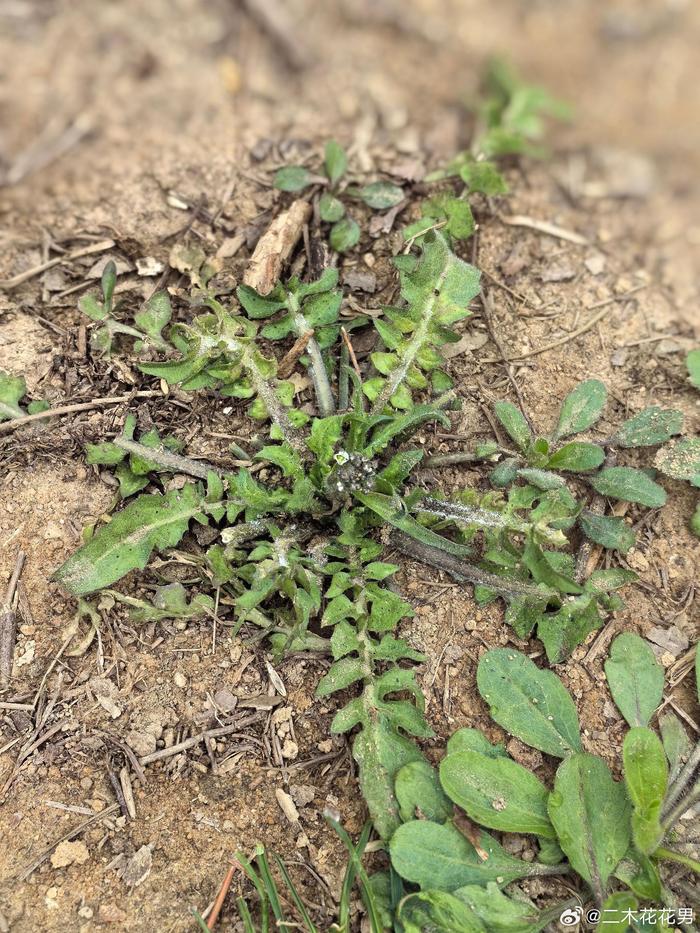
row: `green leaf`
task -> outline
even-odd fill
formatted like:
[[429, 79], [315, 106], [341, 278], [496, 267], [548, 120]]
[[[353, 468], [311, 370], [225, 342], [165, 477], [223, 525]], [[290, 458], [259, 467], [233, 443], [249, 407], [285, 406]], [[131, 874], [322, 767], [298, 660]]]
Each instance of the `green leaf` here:
[[341, 201], [326, 191], [321, 197], [319, 201], [319, 213], [322, 220], [326, 222], [335, 223], [341, 220], [345, 213], [345, 207]]
[[325, 418], [315, 418], [312, 422], [310, 435], [307, 444], [310, 451], [316, 454], [320, 463], [326, 465], [331, 461], [335, 448], [342, 434], [345, 415], [333, 415]]
[[509, 189], [505, 180], [494, 163], [486, 161], [468, 163], [461, 167], [459, 175], [472, 192], [482, 193], [488, 196], [495, 196], [507, 194]]
[[461, 933], [486, 933], [487, 928], [463, 901], [444, 891], [426, 891], [407, 896], [400, 902], [397, 918], [406, 933]]
[[691, 750], [690, 742], [686, 732], [678, 717], [669, 711], [659, 714], [658, 721], [665, 753], [670, 766], [670, 781], [674, 781], [678, 775]]
[[362, 679], [365, 675], [365, 670], [362, 661], [358, 658], [345, 657], [334, 662], [328, 672], [320, 681], [316, 690], [316, 696], [323, 697], [344, 689]]
[[411, 516], [401, 511], [402, 501], [395, 498], [378, 493], [363, 493], [355, 492], [355, 498], [390, 524], [419, 541], [432, 547], [436, 547], [454, 556], [461, 557], [473, 556], [471, 548], [450, 540], [421, 525]]
[[649, 644], [635, 633], [623, 633], [613, 641], [609, 657], [604, 666], [607, 680], [615, 703], [625, 719], [631, 727], [647, 725], [652, 715], [661, 702], [663, 694], [664, 675], [663, 668], [659, 665]]
[[255, 460], [265, 460], [277, 466], [285, 476], [291, 477], [297, 479], [303, 477], [304, 473], [303, 467], [301, 461], [297, 452], [287, 444], [280, 445], [269, 445], [262, 448], [255, 456]]
[[380, 181], [367, 185], [360, 189], [360, 196], [364, 203], [372, 209], [381, 210], [396, 206], [404, 197], [402, 189], [394, 184]]
[[503, 757], [507, 757], [507, 753], [503, 745], [494, 745], [488, 741], [484, 735], [476, 729], [470, 728], [463, 728], [458, 730], [448, 739], [447, 750], [448, 755], [457, 753], [463, 751], [475, 751], [492, 758]]
[[700, 349], [694, 349], [687, 354], [686, 360], [686, 364], [688, 371], [691, 384], [700, 390]]
[[579, 517], [579, 522], [582, 530], [586, 537], [598, 544], [609, 549], [619, 550], [623, 554], [630, 550], [635, 544], [636, 538], [634, 531], [620, 518], [601, 515], [593, 512], [583, 511]]
[[605, 458], [605, 452], [602, 448], [595, 444], [584, 442], [570, 442], [559, 449], [550, 457], [547, 466], [551, 469], [579, 472], [595, 469], [601, 465]]
[[560, 488], [565, 485], [564, 479], [556, 474], [545, 470], [533, 468], [522, 468], [517, 471], [517, 475], [523, 479], [528, 483], [544, 491], [552, 490]]
[[87, 463], [91, 465], [95, 464], [113, 466], [119, 463], [126, 458], [128, 453], [111, 442], [103, 442], [96, 444], [86, 444], [86, 457]]
[[600, 418], [607, 399], [607, 392], [605, 386], [600, 380], [590, 379], [576, 386], [565, 399], [562, 406], [557, 427], [554, 433], [554, 440], [559, 439], [585, 431], [589, 428]]
[[117, 271], [115, 261], [109, 260], [104, 267], [101, 278], [101, 284], [104, 300], [104, 306], [111, 311], [114, 291], [117, 279]]
[[0, 422], [23, 416], [24, 412], [19, 405], [19, 401], [26, 393], [26, 384], [24, 378], [11, 376], [9, 373], [0, 370]]
[[[386, 711], [378, 713], [375, 709], [373, 721], [366, 721], [363, 729], [356, 737], [353, 744], [353, 757], [358, 765], [360, 788], [376, 830], [384, 841], [390, 839], [400, 824], [398, 804], [394, 795], [394, 783], [396, 775], [401, 768], [413, 761], [421, 760], [422, 756], [415, 744], [397, 732]], [[337, 731], [336, 717], [333, 722], [332, 731]], [[385, 709], [389, 706], [399, 704], [384, 704]]]
[[624, 586], [628, 583], [637, 579], [637, 575], [633, 571], [622, 568], [611, 568], [607, 570], [594, 571], [587, 580], [584, 587], [585, 591], [597, 594], [606, 593]]
[[650, 507], [659, 507], [664, 505], [666, 501], [666, 491], [656, 483], [643, 471], [628, 467], [607, 467], [589, 479], [591, 486], [602, 496], [641, 504]]
[[101, 321], [106, 319], [110, 313], [98, 299], [94, 294], [88, 294], [81, 296], [78, 302], [78, 309], [94, 321]]
[[453, 814], [453, 805], [441, 787], [437, 772], [426, 761], [420, 760], [406, 765], [397, 772], [395, 783], [395, 793], [402, 821], [407, 822], [415, 818], [425, 819], [444, 824]]
[[554, 838], [555, 834], [547, 814], [547, 800], [549, 795], [546, 787], [530, 772], [516, 762], [504, 757], [489, 757], [474, 750], [448, 754], [440, 766], [440, 781], [447, 795], [475, 821], [483, 826], [507, 832], [533, 833], [546, 838]]
[[518, 407], [512, 403], [505, 401], [501, 401], [494, 404], [494, 409], [496, 416], [518, 448], [523, 452], [527, 451], [532, 441], [532, 434], [526, 419]]
[[615, 433], [613, 443], [625, 448], [631, 448], [643, 446], [650, 446], [664, 443], [669, 440], [672, 436], [681, 432], [683, 423], [683, 413], [676, 410], [664, 410], [655, 405], [644, 410], [634, 417], [626, 421]]
[[489, 933], [538, 933], [546, 927], [554, 920], [558, 920], [562, 910], [561, 904], [545, 911], [539, 911], [533, 904], [504, 895], [497, 885], [492, 882], [483, 887], [471, 884], [455, 890], [454, 895], [470, 907], [484, 923]]
[[260, 295], [251, 287], [247, 285], [240, 285], [236, 290], [236, 294], [240, 303], [246, 312], [248, 317], [252, 319], [257, 319], [266, 318], [286, 307], [286, 303], [283, 299], [266, 297]]
[[283, 191], [292, 192], [298, 192], [313, 184], [313, 177], [309, 171], [303, 166], [286, 166], [281, 168], [275, 173], [273, 183], [275, 188]]
[[135, 314], [134, 319], [137, 327], [159, 344], [165, 345], [162, 339], [162, 329], [170, 322], [172, 315], [172, 310], [169, 296], [166, 291], [161, 290], [152, 295], [145, 303], [140, 311]]
[[636, 929], [636, 925], [632, 928], [629, 918], [638, 912], [639, 902], [630, 892], [620, 891], [608, 896], [603, 905], [603, 922], [608, 933], [627, 933], [631, 929]]
[[332, 249], [340, 253], [346, 252], [353, 248], [359, 241], [360, 237], [360, 229], [357, 223], [350, 217], [346, 217], [333, 224], [330, 232], [329, 241]]
[[52, 577], [75, 595], [85, 595], [112, 584], [132, 570], [145, 567], [152, 551], [176, 546], [187, 530], [190, 519], [202, 510], [203, 500], [196, 484], [187, 484], [180, 490], [173, 490], [165, 495], [143, 495], [118, 513], [56, 571]]
[[595, 756], [583, 753], [576, 753], [564, 761], [557, 770], [554, 789], [548, 801], [549, 816], [557, 833], [561, 847], [575, 871], [589, 883], [598, 899], [602, 900], [608, 878], [627, 851], [630, 840], [630, 808], [623, 785], [614, 781], [605, 762]]
[[375, 429], [367, 446], [363, 452], [366, 456], [371, 458], [382, 451], [397, 437], [404, 439], [412, 435], [423, 424], [428, 421], [440, 424], [445, 427], [449, 427], [450, 423], [449, 418], [440, 409], [430, 405], [415, 405], [408, 414], [395, 416], [388, 423], [381, 425]]
[[485, 832], [479, 833], [478, 844], [489, 856], [483, 860], [470, 842], [451, 824], [441, 824], [427, 820], [413, 820], [399, 826], [391, 838], [389, 849], [393, 868], [406, 880], [419, 885], [423, 889], [434, 889], [452, 891], [469, 884], [483, 885], [492, 881], [502, 886], [520, 878], [541, 874], [541, 866], [516, 859], [508, 855], [495, 840]]
[[540, 669], [525, 655], [512, 649], [492, 649], [481, 658], [477, 671], [477, 683], [480, 694], [489, 705], [492, 718], [507, 731], [515, 735], [527, 744], [542, 751], [560, 758], [581, 749], [578, 720], [575, 705], [560, 680], [550, 671]]
[[668, 785], [668, 768], [662, 743], [652, 731], [645, 727], [633, 727], [626, 735], [623, 744], [623, 759], [624, 777], [628, 795], [634, 807], [632, 819], [632, 830], [635, 847], [641, 852], [648, 855], [654, 852], [662, 842], [665, 833], [660, 821], [661, 809]]
[[694, 437], [689, 437], [667, 446], [658, 451], [655, 458], [654, 465], [664, 474], [674, 479], [687, 480], [694, 486], [700, 486], [700, 438]]
[[347, 169], [347, 157], [345, 151], [336, 140], [330, 140], [326, 143], [325, 150], [325, 159], [324, 164], [326, 174], [332, 186], [335, 186], [345, 173]]

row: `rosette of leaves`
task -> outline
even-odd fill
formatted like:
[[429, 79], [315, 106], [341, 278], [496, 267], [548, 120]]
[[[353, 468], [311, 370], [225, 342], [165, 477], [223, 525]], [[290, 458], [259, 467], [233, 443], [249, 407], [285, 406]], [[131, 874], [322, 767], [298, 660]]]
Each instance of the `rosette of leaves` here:
[[402, 189], [396, 185], [383, 181], [378, 181], [359, 187], [346, 185], [348, 161], [345, 151], [334, 139], [326, 143], [323, 169], [324, 175], [315, 175], [302, 165], [285, 166], [277, 171], [274, 178], [274, 186], [282, 191], [298, 192], [319, 184], [326, 188], [319, 200], [318, 207], [321, 220], [330, 224], [329, 242], [333, 249], [341, 253], [349, 251], [360, 241], [360, 227], [348, 212], [344, 202], [346, 198], [358, 199], [373, 210], [383, 210], [396, 206], [404, 197]]
[[[606, 450], [627, 449], [662, 445], [681, 431], [683, 420], [682, 412], [652, 406], [627, 420], [611, 436], [598, 443], [570, 439], [592, 428], [601, 417], [607, 400], [607, 390], [600, 380], [591, 379], [577, 385], [563, 401], [555, 430], [548, 436], [534, 436], [526, 419], [517, 407], [509, 402], [496, 402], [495, 414], [514, 443], [518, 453], [504, 458], [491, 473], [491, 482], [498, 487], [505, 487], [519, 479], [543, 489], [564, 489], [567, 475], [585, 481], [602, 497], [630, 502], [654, 508], [662, 506], [666, 500], [666, 491], [649, 476], [649, 471], [625, 466], [605, 466]], [[586, 537], [603, 546], [625, 552], [634, 545], [634, 533], [621, 519], [584, 509], [579, 516], [579, 526]]]
[[279, 283], [269, 296], [262, 296], [249, 286], [243, 285], [238, 287], [237, 296], [248, 317], [257, 320], [276, 316], [274, 320], [262, 327], [261, 336], [270, 340], [284, 339], [291, 335], [298, 339], [307, 338], [306, 358], [313, 381], [316, 397], [322, 417], [335, 412], [335, 402], [322, 353], [337, 342], [341, 330], [338, 318], [343, 294], [337, 289], [338, 271], [334, 268], [327, 268], [316, 282], [303, 283], [296, 277], [285, 284]]
[[26, 380], [21, 376], [14, 376], [0, 369], [0, 422], [21, 417], [27, 414], [35, 414], [46, 410], [50, 407], [47, 401], [39, 400], [34, 400], [28, 403], [25, 409], [19, 404], [27, 394]]
[[[659, 904], [663, 894], [656, 861], [681, 855], [659, 845], [672, 823], [662, 817], [669, 763], [677, 758], [677, 747], [670, 741], [665, 748], [646, 724], [662, 698], [663, 673], [647, 644], [633, 634], [618, 637], [606, 668], [615, 699], [634, 723], [623, 745], [624, 783], [615, 782], [605, 761], [582, 751], [576, 707], [560, 680], [551, 672], [539, 669], [527, 656], [511, 649], [491, 649], [480, 659], [476, 683], [496, 723], [534, 749], [561, 760], [552, 789], [475, 729], [461, 729], [451, 737], [437, 771], [424, 762], [409, 763], [398, 771], [394, 785], [402, 822], [389, 841], [392, 867], [412, 889], [419, 888], [425, 921], [436, 922], [446, 908], [458, 913], [467, 907], [468, 929], [542, 930], [564, 905], [541, 913], [499, 890], [514, 880], [537, 874], [574, 872], [582, 879], [599, 907], [617, 908], [613, 888], [625, 883], [636, 910], [640, 902]], [[463, 815], [489, 831], [531, 834], [537, 841], [540, 853], [536, 862], [524, 862], [507, 855], [487, 832], [466, 830]], [[492, 927], [494, 911], [522, 924]], [[692, 859], [683, 863], [700, 871]]]
[[394, 260], [399, 271], [401, 306], [384, 308], [384, 316], [374, 321], [385, 348], [371, 353], [371, 361], [379, 374], [363, 382], [363, 392], [373, 403], [372, 412], [382, 412], [387, 405], [399, 409], [410, 409], [413, 403], [412, 391], [426, 389], [430, 385], [435, 393], [443, 393], [453, 386], [450, 377], [440, 368], [444, 362], [439, 348], [447, 342], [456, 342], [459, 338], [452, 328], [456, 323], [470, 316], [469, 304], [480, 291], [480, 273], [476, 268], [456, 257], [440, 231], [432, 231], [424, 235], [421, 256], [404, 255]]
[[160, 291], [151, 296], [134, 316], [134, 325], [126, 324], [116, 318], [115, 313], [120, 307], [114, 303], [114, 294], [117, 278], [116, 264], [110, 260], [105, 266], [101, 279], [102, 299], [91, 293], [82, 296], [78, 303], [79, 309], [100, 326], [92, 330], [90, 337], [90, 344], [93, 350], [106, 356], [110, 356], [115, 338], [120, 334], [129, 336], [135, 339], [134, 349], [139, 352], [147, 346], [163, 351], [169, 348], [162, 332], [171, 320], [172, 312], [169, 296], [166, 291]]
[[197, 316], [190, 324], [176, 324], [170, 329], [169, 339], [178, 356], [161, 362], [142, 363], [138, 366], [142, 372], [164, 379], [169, 384], [175, 384], [188, 391], [204, 388], [216, 388], [221, 395], [252, 400], [248, 410], [249, 416], [262, 420], [269, 418], [274, 422], [273, 436], [286, 438], [293, 445], [298, 443], [295, 429], [309, 419], [304, 413], [290, 409], [294, 394], [293, 382], [276, 379], [277, 361], [261, 354], [255, 342], [258, 330], [257, 325], [241, 316], [234, 316], [212, 297], [203, 301], [211, 312]]

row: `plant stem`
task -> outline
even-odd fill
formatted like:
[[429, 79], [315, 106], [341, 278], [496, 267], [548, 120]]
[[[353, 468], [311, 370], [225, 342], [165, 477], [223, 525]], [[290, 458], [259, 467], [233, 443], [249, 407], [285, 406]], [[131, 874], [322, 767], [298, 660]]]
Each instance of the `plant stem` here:
[[148, 447], [133, 440], [117, 437], [113, 442], [115, 446], [137, 456], [154, 463], [168, 471], [183, 473], [202, 479], [206, 479], [209, 472], [213, 472], [220, 476], [224, 475], [223, 471], [205, 461], [197, 461], [172, 452], [162, 447]]
[[659, 847], [654, 854], [655, 858], [662, 859], [679, 863], [689, 868], [700, 876], [700, 861], [677, 851], [663, 847]]
[[447, 572], [456, 580], [484, 586], [506, 596], [515, 597], [529, 597], [542, 600], [557, 594], [547, 588], [501, 577], [460, 560], [451, 555], [422, 543], [399, 531], [393, 531], [390, 542], [403, 553], [419, 561]]
[[[675, 812], [677, 808], [679, 800], [690, 783], [694, 773], [700, 763], [700, 741], [695, 747], [684, 766], [671, 786], [666, 797], [662, 810], [662, 818], [665, 826], [670, 826], [669, 819]], [[680, 814], [674, 818], [677, 819]]]
[[[311, 335], [306, 348], [311, 361], [310, 370], [321, 417], [326, 417], [335, 413], [336, 407], [332, 391], [319, 345], [315, 338]], [[301, 310], [298, 299], [292, 292], [287, 292], [287, 306], [292, 316], [296, 336], [300, 338], [306, 335], [311, 329]]]
[[679, 798], [673, 807], [663, 817], [662, 824], [667, 831], [671, 829], [682, 816], [696, 803], [700, 800], [700, 780], [688, 794]]

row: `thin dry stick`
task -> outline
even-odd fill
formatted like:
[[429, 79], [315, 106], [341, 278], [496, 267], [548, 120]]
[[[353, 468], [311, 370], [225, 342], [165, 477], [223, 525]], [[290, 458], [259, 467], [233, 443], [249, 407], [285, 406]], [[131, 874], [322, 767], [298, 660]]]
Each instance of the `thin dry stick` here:
[[240, 865], [238, 862], [233, 862], [230, 866], [218, 893], [216, 899], [208, 916], [206, 921], [207, 929], [213, 930], [215, 926], [229, 891], [234, 876]]
[[280, 379], [286, 379], [291, 375], [298, 360], [304, 352], [309, 342], [314, 335], [314, 330], [311, 329], [299, 337], [281, 361], [278, 368], [278, 374]]
[[0, 279], [0, 290], [11, 290], [23, 283], [58, 265], [69, 263], [74, 260], [85, 256], [104, 251], [111, 248], [115, 245], [114, 240], [106, 239], [47, 261], [42, 263], [12, 277], [7, 279]]
[[588, 245], [588, 239], [575, 231], [571, 231], [549, 222], [540, 220], [523, 215], [499, 216], [499, 218], [505, 225], [523, 227], [535, 230], [558, 239], [564, 240], [579, 245]]
[[75, 412], [124, 403], [137, 398], [150, 398], [162, 396], [161, 391], [145, 390], [126, 395], [97, 398], [84, 402], [66, 405], [14, 419], [0, 424], [0, 434], [10, 432], [21, 426], [46, 418], [56, 417]]
[[3, 603], [0, 609], [0, 687], [8, 684], [11, 678], [13, 660], [16, 635], [16, 613], [12, 606], [15, 593], [24, 564], [25, 558], [24, 552], [20, 550], [17, 557], [14, 569], [10, 578]]
[[255, 713], [231, 725], [204, 731], [179, 743], [144, 756], [139, 759], [141, 766], [172, 756], [195, 746], [207, 738], [217, 738], [235, 733], [244, 727], [265, 718], [266, 714]]
[[361, 374], [357, 359], [349, 336], [345, 328], [341, 327], [341, 332], [342, 338], [347, 347], [351, 363], [355, 372], [359, 378], [361, 378]]

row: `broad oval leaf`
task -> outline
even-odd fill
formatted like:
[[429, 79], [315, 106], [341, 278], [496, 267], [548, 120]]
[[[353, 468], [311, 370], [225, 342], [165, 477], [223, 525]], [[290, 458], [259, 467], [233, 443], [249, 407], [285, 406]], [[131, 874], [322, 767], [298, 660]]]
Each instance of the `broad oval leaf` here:
[[493, 882], [485, 886], [469, 885], [456, 890], [453, 895], [466, 903], [481, 919], [490, 933], [537, 933], [559, 918], [563, 909], [561, 905], [541, 911], [531, 903], [506, 896]]
[[341, 201], [326, 191], [321, 197], [319, 201], [319, 213], [322, 220], [326, 222], [335, 223], [342, 219], [345, 213], [345, 207]]
[[604, 666], [606, 676], [614, 701], [625, 719], [631, 727], [647, 725], [653, 713], [661, 702], [663, 694], [664, 673], [648, 643], [635, 633], [623, 633], [613, 641], [609, 657]]
[[658, 451], [655, 458], [655, 466], [664, 474], [674, 479], [687, 480], [696, 486], [700, 486], [700, 438], [690, 437], [681, 440]]
[[350, 217], [345, 216], [333, 225], [330, 232], [329, 241], [333, 250], [342, 253], [351, 249], [359, 242], [360, 236], [360, 229], [357, 223]]
[[584, 534], [591, 540], [609, 549], [619, 550], [623, 554], [635, 545], [636, 536], [633, 530], [620, 518], [602, 515], [584, 510], [579, 517], [579, 523]]
[[561, 409], [558, 424], [554, 434], [555, 440], [586, 431], [600, 418], [607, 399], [607, 392], [605, 386], [600, 380], [590, 379], [576, 386], [565, 399]]
[[326, 174], [331, 184], [335, 186], [345, 173], [347, 169], [347, 156], [342, 146], [336, 140], [329, 140], [326, 144], [324, 165]]
[[565, 760], [559, 767], [556, 775], [554, 790], [550, 796], [548, 806], [549, 815], [558, 837], [560, 845], [571, 865], [591, 886], [597, 898], [602, 900], [608, 878], [627, 851], [630, 841], [630, 807], [623, 785], [614, 781], [608, 767], [603, 760], [590, 754], [578, 753]]
[[492, 649], [483, 656], [477, 669], [477, 683], [480, 694], [489, 705], [492, 718], [506, 730], [531, 746], [549, 754], [562, 758], [581, 749], [578, 720], [575, 705], [560, 680], [550, 671], [539, 669], [526, 655], [511, 649]]
[[605, 456], [604, 449], [593, 443], [573, 441], [560, 448], [551, 456], [547, 465], [551, 469], [555, 469], [574, 472], [581, 472], [595, 469], [603, 463]]
[[55, 572], [54, 578], [75, 595], [84, 595], [111, 585], [133, 569], [145, 567], [152, 551], [176, 546], [187, 530], [190, 519], [203, 510], [203, 497], [195, 484], [187, 484], [180, 490], [173, 490], [165, 495], [154, 494], [141, 496], [117, 514]]
[[390, 841], [390, 854], [393, 867], [406, 880], [418, 884], [421, 888], [451, 891], [468, 884], [485, 884], [489, 881], [504, 885], [516, 879], [544, 873], [543, 866], [513, 858], [491, 836], [484, 832], [477, 839], [480, 848], [486, 852], [488, 857], [484, 859], [477, 853], [473, 845], [451, 824], [441, 824], [427, 820], [413, 820], [398, 827]]
[[468, 728], [463, 728], [458, 730], [448, 739], [447, 746], [447, 755], [463, 751], [476, 751], [491, 758], [502, 757], [507, 757], [507, 753], [503, 745], [495, 745], [489, 742], [485, 736], [478, 729]]
[[396, 206], [404, 197], [402, 189], [392, 183], [379, 181], [365, 186], [360, 191], [360, 196], [364, 202], [368, 206], [374, 209], [381, 210]]
[[303, 166], [286, 166], [279, 169], [275, 174], [273, 181], [274, 187], [280, 190], [290, 192], [299, 192], [313, 183], [313, 177], [309, 171]]
[[672, 436], [680, 433], [683, 425], [683, 413], [676, 410], [664, 410], [657, 406], [653, 406], [644, 410], [637, 415], [623, 423], [614, 436], [614, 442], [619, 446], [626, 448], [655, 445], [664, 443], [669, 440]]
[[619, 466], [605, 468], [598, 474], [589, 479], [590, 484], [600, 495], [615, 499], [637, 503], [650, 507], [660, 507], [664, 505], [667, 497], [664, 489], [650, 478], [645, 472], [632, 468]]
[[446, 756], [440, 764], [440, 780], [443, 788], [450, 798], [476, 822], [486, 827], [507, 832], [532, 833], [547, 838], [554, 838], [555, 834], [547, 813], [548, 790], [533, 774], [516, 762], [504, 757], [490, 757], [475, 751], [463, 751]]

